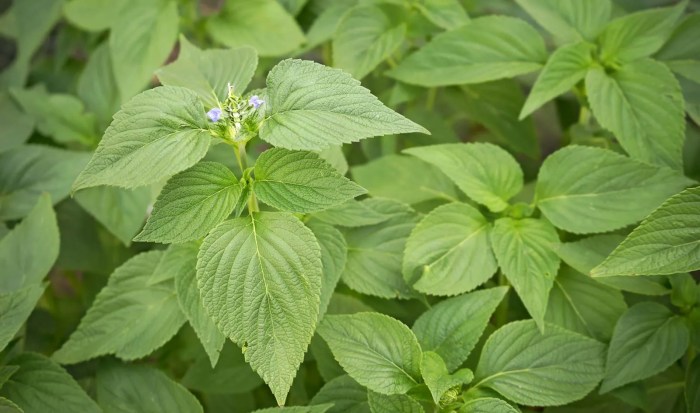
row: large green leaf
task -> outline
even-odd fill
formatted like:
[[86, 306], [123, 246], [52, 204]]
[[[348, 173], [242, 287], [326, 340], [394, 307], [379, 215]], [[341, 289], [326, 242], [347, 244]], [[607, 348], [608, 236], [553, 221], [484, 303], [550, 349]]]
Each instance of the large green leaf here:
[[152, 89], [140, 94], [124, 104], [105, 133], [91, 160], [72, 186], [74, 190], [101, 185], [109, 185], [127, 188], [132, 188], [158, 182], [192, 166], [204, 156], [209, 148], [210, 138], [204, 107], [195, 93], [185, 88], [165, 86]]
[[216, 107], [229, 96], [229, 84], [236, 95], [242, 95], [252, 78], [257, 66], [257, 55], [254, 49], [249, 47], [244, 47], [233, 49], [212, 49], [203, 51], [190, 43], [185, 36], [180, 36], [180, 53], [176, 61], [158, 70], [157, 75], [161, 83], [165, 85], [186, 87], [196, 92], [207, 108]]
[[137, 234], [143, 225], [148, 206], [151, 201], [151, 193], [150, 188], [139, 188], [131, 190], [115, 187], [104, 186], [88, 188], [75, 193], [75, 200], [92, 216], [127, 246], [131, 243], [132, 238]]
[[491, 236], [492, 244], [495, 255], [501, 270], [510, 282], [530, 314], [540, 328], [544, 329], [544, 319], [549, 295], [561, 261], [553, 249], [559, 242], [559, 238], [555, 229], [547, 221], [529, 218], [520, 220], [509, 218], [500, 218], [495, 223]]
[[541, 334], [533, 320], [513, 322], [502, 327], [489, 337], [482, 351], [476, 374], [477, 387], [490, 387], [516, 403], [534, 406], [552, 406], [566, 404], [582, 398], [594, 389], [603, 376], [604, 368], [605, 346], [597, 341], [551, 324], [547, 325], [545, 334]]
[[230, 215], [241, 195], [241, 187], [235, 175], [224, 165], [214, 162], [200, 162], [191, 168], [172, 177], [161, 191], [143, 230], [133, 239], [137, 241], [146, 241], [166, 243], [181, 242], [202, 238], [213, 228]]
[[685, 137], [684, 102], [679, 84], [671, 72], [665, 65], [651, 59], [642, 59], [624, 65], [618, 70], [608, 74], [603, 68], [596, 68], [589, 71], [586, 80], [588, 97], [593, 113], [602, 126], [612, 132], [626, 151], [633, 157], [645, 162], [682, 170], [682, 150]]
[[109, 28], [115, 21], [115, 16], [119, 15], [125, 7], [129, 5], [129, 0], [71, 0], [64, 5], [63, 12], [64, 17], [72, 24], [86, 31], [101, 31]]
[[484, 216], [474, 207], [461, 203], [454, 203], [441, 206], [432, 211], [418, 223], [407, 240], [403, 262], [403, 276], [417, 291], [434, 295], [456, 295], [473, 289], [487, 281], [497, 271], [497, 264], [490, 245], [489, 236], [491, 226]]
[[700, 186], [686, 190], [668, 200], [646, 218], [612, 253], [604, 262], [591, 271], [592, 276], [603, 277], [617, 275], [645, 275], [672, 274], [700, 269]]
[[317, 319], [322, 276], [320, 248], [312, 232], [290, 213], [261, 212], [245, 217], [224, 221], [206, 237], [200, 249], [197, 266], [197, 278], [203, 304], [222, 332], [245, 349], [245, 358], [271, 388], [279, 404], [283, 404], [314, 331]]
[[336, 29], [332, 42], [333, 58], [333, 65], [346, 71], [357, 79], [362, 79], [396, 51], [403, 43], [407, 29], [403, 14], [404, 10], [402, 6], [390, 4], [379, 4], [356, 7], [345, 15]]
[[508, 199], [519, 193], [523, 185], [523, 173], [516, 160], [506, 151], [495, 145], [487, 143], [471, 143], [467, 144], [447, 144], [408, 149], [403, 152], [417, 157], [436, 166], [455, 182], [464, 193], [474, 200], [487, 206], [491, 211], [498, 212], [503, 211], [508, 205]]
[[262, 153], [256, 161], [254, 171], [255, 177], [252, 190], [261, 201], [280, 210], [306, 213], [318, 211], [339, 205], [366, 192], [363, 188], [338, 173], [329, 163], [322, 159], [315, 152], [301, 151], [292, 151], [280, 148], [272, 148]]
[[[44, 292], [45, 286], [39, 285], [29, 285], [29, 286], [10, 292], [0, 292], [0, 351], [4, 350], [8, 343], [11, 341], [30, 315], [39, 299]], [[2, 384], [0, 381], [0, 388]]]
[[203, 409], [196, 397], [190, 393], [186, 389], [157, 369], [142, 365], [129, 365], [109, 364], [99, 368], [97, 375], [97, 401], [105, 413], [149, 413], [159, 411], [177, 413], [202, 413]]
[[547, 55], [543, 40], [534, 28], [520, 19], [503, 16], [489, 16], [476, 19], [463, 26], [436, 36], [431, 42], [406, 58], [394, 69], [387, 74], [405, 83], [429, 87], [476, 83], [516, 76], [537, 70], [545, 62]]
[[484, 290], [480, 290], [448, 299], [437, 304], [421, 315], [416, 321], [412, 328], [423, 350], [436, 352], [443, 358], [449, 371], [454, 371], [465, 361], [478, 341], [487, 325], [491, 316], [507, 292], [507, 287], [498, 287]]
[[47, 194], [43, 194], [27, 217], [0, 240], [0, 289], [0, 293], [9, 293], [30, 286], [38, 286], [52, 267], [58, 257], [60, 241], [56, 217], [51, 205], [51, 197]]
[[57, 203], [65, 198], [69, 194], [71, 183], [88, 161], [89, 154], [70, 151], [39, 145], [26, 145], [4, 152], [0, 153], [0, 221], [18, 219], [27, 215], [36, 204], [42, 193], [46, 192], [50, 194], [52, 202]]
[[611, 0], [517, 0], [515, 1], [544, 28], [564, 43], [582, 40], [594, 41], [609, 20], [612, 9]]
[[327, 309], [334, 291], [339, 281], [346, 264], [347, 258], [347, 244], [343, 235], [339, 230], [323, 222], [313, 220], [306, 225], [313, 231], [321, 249], [321, 256], [323, 271], [323, 276], [321, 286], [319, 313], [319, 321], [323, 316]]
[[336, 359], [351, 377], [371, 390], [383, 394], [403, 394], [416, 385], [420, 379], [421, 348], [411, 330], [399, 321], [380, 313], [359, 313], [351, 315], [327, 315], [319, 325], [318, 332], [329, 345]]
[[85, 392], [69, 373], [44, 356], [36, 353], [23, 353], [9, 360], [12, 365], [19, 366], [19, 370], [13, 374], [0, 390], [0, 395], [8, 398], [27, 413], [41, 413], [45, 412], [66, 413], [98, 413], [102, 411], [98, 406]]
[[114, 354], [122, 359], [129, 360], [144, 357], [163, 345], [172, 338], [186, 320], [179, 307], [172, 281], [151, 285], [147, 284], [163, 253], [162, 251], [152, 251], [137, 255], [118, 268], [110, 277], [107, 286], [102, 289], [81, 321], [78, 327], [60, 349], [53, 354], [53, 359], [63, 364], [73, 364], [107, 354]]
[[460, 409], [458, 413], [519, 413], [519, 410], [512, 406], [507, 402], [497, 398], [489, 397], [485, 397], [483, 398], [479, 398], [467, 401]]
[[617, 321], [608, 352], [605, 377], [601, 386], [600, 392], [605, 393], [629, 383], [647, 378], [664, 370], [681, 357], [685, 352], [689, 343], [689, 333], [684, 321], [681, 317], [677, 316], [660, 304], [649, 302], [643, 302], [632, 307]]
[[260, 128], [260, 137], [273, 145], [289, 149], [318, 150], [375, 136], [414, 132], [429, 133], [428, 131], [385, 106], [356, 80], [342, 70], [329, 68], [315, 62], [289, 59], [278, 63], [269, 73], [267, 79], [267, 96], [265, 120]]
[[230, 0], [225, 3], [220, 14], [208, 20], [206, 27], [209, 33], [215, 41], [230, 47], [250, 46], [256, 49], [260, 56], [277, 56], [287, 54], [298, 48], [305, 40], [303, 33], [293, 17], [275, 0], [259, 0], [255, 1], [241, 0]]
[[327, 403], [333, 403], [334, 405], [327, 413], [370, 413], [367, 389], [359, 384], [348, 375], [342, 375], [327, 382], [314, 396], [309, 403], [315, 405]]
[[182, 384], [190, 389], [209, 394], [238, 394], [251, 392], [262, 384], [262, 380], [245, 361], [242, 351], [238, 346], [227, 340], [221, 352], [219, 361], [216, 366], [212, 367], [209, 356], [199, 358], [190, 366], [181, 380]]
[[554, 225], [569, 232], [580, 233], [606, 232], [632, 224], [642, 219], [668, 197], [693, 182], [670, 169], [650, 165], [628, 158], [617, 153], [599, 148], [576, 146], [570, 146], [556, 152], [545, 160], [540, 170], [536, 190], [537, 206]]

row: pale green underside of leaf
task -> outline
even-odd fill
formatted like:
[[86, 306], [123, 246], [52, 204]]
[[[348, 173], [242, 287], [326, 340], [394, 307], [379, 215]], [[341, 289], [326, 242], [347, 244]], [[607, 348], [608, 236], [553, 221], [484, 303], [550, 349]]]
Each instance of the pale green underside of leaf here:
[[292, 151], [281, 148], [273, 148], [261, 153], [255, 164], [253, 190], [259, 200], [278, 209], [285, 211], [308, 213], [322, 210], [339, 205], [366, 192], [363, 188], [341, 175], [328, 163], [313, 152], [301, 151]]
[[348, 375], [341, 375], [329, 381], [314, 395], [309, 404], [312, 405], [318, 405], [326, 403], [333, 403], [334, 405], [327, 413], [370, 413], [367, 389], [359, 384]]
[[591, 274], [595, 277], [643, 275], [672, 274], [700, 270], [700, 186], [686, 190], [672, 197], [649, 215], [612, 253], [604, 262], [592, 270]]
[[666, 168], [649, 165], [613, 152], [599, 148], [576, 146], [570, 146], [556, 152], [545, 160], [540, 170], [536, 191], [537, 206], [554, 225], [567, 231], [575, 233], [590, 233], [611, 231], [634, 223], [642, 219], [668, 197], [694, 182], [679, 173]]
[[476, 83], [511, 77], [534, 71], [540, 68], [547, 58], [544, 41], [534, 28], [520, 19], [503, 16], [489, 16], [476, 19], [461, 27], [438, 35], [429, 43], [403, 60], [399, 66], [389, 72], [388, 75], [406, 83], [429, 87]]
[[203, 304], [222, 332], [245, 349], [246, 360], [271, 388], [279, 404], [283, 404], [314, 331], [318, 313], [322, 274], [321, 251], [313, 233], [291, 214], [262, 212], [250, 216], [224, 221], [206, 237], [200, 249], [197, 265], [197, 280]]
[[493, 312], [502, 300], [508, 290], [508, 287], [497, 287], [484, 290], [480, 290], [445, 300], [437, 304], [420, 316], [416, 321], [412, 328], [421, 346], [424, 351], [434, 351], [443, 358], [449, 371], [455, 371], [467, 358], [483, 333]]
[[100, 292], [77, 328], [59, 350], [51, 358], [63, 364], [73, 364], [107, 354], [114, 354], [118, 357], [127, 360], [142, 358], [160, 347], [172, 338], [184, 322], [185, 318], [178, 305], [175, 291], [171, 281], [148, 286], [149, 280], [163, 253], [159, 251], [152, 251], [137, 255], [118, 268], [110, 277], [108, 284]]
[[147, 241], [165, 243], [178, 243], [202, 238], [213, 228], [229, 216], [234, 209], [241, 194], [241, 187], [235, 175], [224, 165], [214, 162], [199, 162], [191, 168], [172, 177], [163, 188], [154, 206], [153, 211], [144, 228], [133, 240], [138, 241]]
[[502, 327], [489, 337], [482, 351], [476, 375], [479, 386], [492, 388], [516, 403], [533, 406], [553, 406], [565, 404], [582, 398], [597, 386], [604, 373], [605, 346], [597, 341], [548, 323], [545, 334], [541, 334], [533, 320], [512, 322]]
[[320, 150], [331, 146], [358, 141], [368, 137], [412, 132], [429, 133], [428, 131], [385, 106], [356, 80], [342, 70], [329, 68], [317, 63], [293, 59], [289, 59], [281, 62], [270, 71], [267, 78], [267, 112], [260, 130], [260, 137], [273, 145], [289, 149]]
[[480, 398], [472, 400], [466, 402], [459, 411], [459, 413], [519, 413], [519, 410], [518, 410], [505, 401], [495, 398]]
[[105, 133], [89, 163], [73, 184], [73, 190], [95, 186], [106, 185], [132, 188], [158, 182], [192, 166], [204, 156], [209, 148], [210, 138], [204, 107], [195, 93], [185, 88], [164, 86], [148, 90], [140, 94], [124, 104]]
[[610, 0], [517, 0], [515, 1], [543, 27], [563, 43], [585, 40], [594, 41], [609, 19], [612, 9], [612, 4]]
[[368, 392], [368, 398], [370, 409], [372, 413], [394, 413], [398, 412], [405, 413], [424, 413], [424, 410], [420, 404], [415, 400], [407, 395], [399, 394], [387, 395], [371, 391]]
[[151, 193], [150, 188], [139, 188], [131, 190], [115, 187], [106, 186], [89, 188], [80, 191], [75, 194], [75, 199], [77, 203], [127, 246], [131, 244], [132, 239], [140, 230], [146, 215], [148, 206], [151, 201]]
[[648, 163], [682, 170], [682, 150], [685, 137], [684, 101], [679, 84], [669, 69], [665, 65], [651, 59], [642, 59], [624, 65], [616, 72], [608, 74], [601, 68], [590, 69], [586, 78], [586, 86], [588, 97], [593, 113], [602, 126], [612, 132], [623, 147], [632, 157]]
[[682, 318], [677, 316], [660, 304], [649, 302], [643, 302], [632, 307], [619, 319], [615, 328], [608, 352], [605, 378], [601, 386], [600, 392], [605, 393], [628, 383], [647, 378], [664, 370], [683, 355], [688, 347], [689, 339], [688, 330]]
[[44, 285], [31, 285], [15, 291], [0, 293], [0, 351], [4, 350], [8, 343], [13, 339], [15, 335], [28, 318], [45, 289]]
[[327, 315], [319, 326], [318, 332], [328, 344], [334, 356], [349, 375], [359, 383], [378, 393], [385, 394], [403, 394], [418, 383], [420, 376], [421, 348], [411, 330], [399, 321], [380, 313], [358, 313], [351, 315]]
[[472, 199], [487, 206], [491, 211], [499, 212], [507, 208], [509, 199], [521, 191], [523, 184], [523, 172], [515, 159], [507, 152], [498, 146], [487, 143], [471, 143], [467, 144], [447, 144], [408, 149], [403, 152], [415, 156], [437, 167], [455, 182], [460, 189]]
[[478, 210], [466, 204], [454, 203], [441, 206], [432, 211], [418, 223], [407, 240], [402, 269], [404, 277], [417, 291], [434, 295], [455, 295], [472, 290], [489, 279], [497, 271], [497, 264], [491, 248], [488, 234], [492, 227]]
[[520, 220], [509, 218], [500, 218], [495, 223], [491, 236], [492, 246], [500, 268], [515, 290], [533, 319], [537, 322], [540, 329], [544, 330], [544, 320], [549, 294], [559, 267], [560, 261], [553, 248], [559, 243], [559, 238], [555, 229], [547, 221], [529, 218]]

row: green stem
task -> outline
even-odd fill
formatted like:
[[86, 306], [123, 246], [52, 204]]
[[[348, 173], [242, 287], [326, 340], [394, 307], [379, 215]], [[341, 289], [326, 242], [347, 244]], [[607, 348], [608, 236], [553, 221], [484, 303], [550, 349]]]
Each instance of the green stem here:
[[433, 109], [435, 104], [437, 92], [437, 88], [433, 87], [428, 90], [427, 98], [426, 103], [426, 109], [430, 111], [431, 110]]
[[247, 156], [244, 142], [234, 143], [234, 150], [237, 162], [241, 171], [242, 175], [247, 168]]

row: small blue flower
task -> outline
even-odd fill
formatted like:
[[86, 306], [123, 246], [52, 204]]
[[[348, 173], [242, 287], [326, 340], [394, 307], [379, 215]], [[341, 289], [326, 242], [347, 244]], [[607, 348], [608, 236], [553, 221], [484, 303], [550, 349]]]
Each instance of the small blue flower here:
[[249, 99], [249, 105], [254, 107], [254, 109], [258, 109], [261, 105], [265, 103], [266, 102], [258, 97], [260, 96], [254, 95]]
[[222, 110], [221, 109], [217, 107], [212, 109], [207, 112], [207, 115], [210, 121], [214, 122], [218, 122], [220, 119], [222, 114]]

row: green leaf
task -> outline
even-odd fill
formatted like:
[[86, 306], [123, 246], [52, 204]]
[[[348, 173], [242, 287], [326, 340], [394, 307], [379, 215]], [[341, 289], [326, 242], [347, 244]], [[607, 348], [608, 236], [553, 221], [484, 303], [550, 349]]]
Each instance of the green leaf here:
[[424, 413], [424, 410], [420, 404], [409, 396], [402, 394], [387, 395], [371, 391], [370, 391], [368, 395], [370, 410], [373, 413]]
[[306, 213], [318, 211], [339, 205], [366, 192], [363, 188], [341, 175], [328, 163], [313, 152], [301, 151], [292, 151], [280, 148], [273, 148], [261, 153], [255, 164], [253, 190], [259, 200], [279, 210]]
[[182, 311], [191, 325], [209, 357], [212, 367], [216, 365], [221, 351], [225, 341], [225, 337], [219, 330], [205, 310], [197, 286], [196, 273], [196, 266], [199, 247], [199, 242], [189, 242], [189, 243], [173, 245], [170, 250], [178, 250], [177, 254], [163, 254], [163, 258], [177, 258], [168, 264], [176, 270], [172, 272], [174, 278], [178, 301]]
[[612, 4], [610, 0], [516, 0], [517, 3], [543, 27], [563, 43], [568, 43], [582, 40], [595, 41], [598, 35], [603, 29], [610, 17], [612, 9]]
[[[29, 285], [29, 286], [10, 292], [6, 292], [0, 293], [0, 351], [4, 350], [7, 345], [13, 338], [28, 318], [35, 307], [37, 302], [43, 293], [45, 288], [43, 285]], [[0, 387], [2, 387], [2, 382], [0, 379]]]
[[358, 227], [378, 224], [391, 218], [391, 215], [385, 215], [369, 207], [366, 201], [359, 201], [352, 199], [338, 206], [330, 208], [326, 210], [315, 213], [311, 216], [330, 225], [345, 227]]
[[686, 371], [685, 394], [685, 399], [688, 413], [693, 413], [700, 410], [700, 357], [696, 356], [688, 367]]
[[487, 325], [489, 320], [508, 290], [507, 287], [496, 287], [465, 294], [445, 300], [435, 305], [421, 315], [416, 321], [412, 328], [423, 350], [435, 352], [443, 358], [449, 371], [454, 371], [465, 361], [477, 343]]
[[554, 286], [550, 293], [545, 320], [581, 334], [606, 342], [612, 337], [613, 330], [616, 322], [625, 311], [627, 307], [622, 293], [565, 266], [559, 273], [554, 281]]
[[428, 44], [406, 58], [394, 69], [386, 74], [405, 83], [428, 87], [478, 83], [521, 75], [539, 69], [547, 57], [544, 42], [535, 29], [525, 22], [517, 18], [502, 16], [489, 16], [476, 19], [461, 27], [438, 35]]
[[439, 404], [444, 393], [454, 387], [461, 388], [462, 384], [467, 384], [472, 380], [474, 376], [472, 371], [468, 369], [461, 369], [453, 374], [449, 374], [444, 361], [440, 355], [434, 352], [429, 351], [423, 353], [421, 364], [421, 373], [424, 380], [430, 391], [435, 403]]
[[[102, 132], [112, 120], [112, 115], [118, 111], [121, 104], [121, 99], [114, 75], [108, 42], [105, 41], [91, 51], [86, 64], [77, 81], [77, 95], [84, 102], [87, 109], [94, 114], [97, 121], [97, 129]], [[82, 2], [74, 0], [67, 4], [67, 7]], [[103, 4], [104, 9], [109, 10], [109, 5]], [[110, 4], [119, 2], [107, 0]]]
[[342, 277], [343, 282], [352, 289], [361, 293], [386, 298], [409, 298], [415, 295], [401, 275], [402, 260], [407, 239], [418, 219], [416, 213], [410, 208], [403, 204], [393, 201], [377, 199], [363, 201], [366, 205], [384, 215], [391, 215], [391, 218], [379, 224], [345, 230], [344, 234], [348, 245], [348, 253], [347, 262]]
[[0, 153], [20, 146], [29, 138], [34, 128], [34, 118], [20, 110], [8, 93], [4, 92], [0, 94], [0, 123], [3, 127], [0, 131]]
[[696, 40], [700, 34], [700, 13], [696, 13], [686, 17], [675, 29], [670, 38], [654, 57], [664, 62], [671, 70], [700, 84], [700, 45]]
[[457, 198], [456, 190], [449, 178], [436, 167], [413, 157], [397, 155], [387, 155], [379, 158], [363, 165], [355, 166], [351, 168], [352, 177], [358, 184], [367, 189], [371, 196], [394, 199], [407, 204], [415, 204], [427, 200], [440, 198], [453, 200]]
[[239, 394], [251, 392], [262, 384], [262, 380], [245, 361], [242, 350], [228, 340], [221, 351], [221, 356], [217, 365], [213, 368], [208, 356], [199, 358], [191, 365], [181, 380], [183, 385], [190, 389], [209, 394]]
[[632, 157], [648, 163], [682, 169], [682, 150], [685, 137], [684, 104], [679, 84], [669, 69], [663, 64], [650, 59], [642, 59], [622, 66], [619, 70], [609, 74], [601, 68], [591, 69], [586, 78], [586, 86], [589, 100], [593, 113], [602, 126], [612, 132], [623, 147]]
[[148, 206], [151, 201], [151, 193], [150, 188], [141, 188], [130, 190], [114, 187], [94, 187], [79, 191], [75, 195], [75, 200], [92, 216], [126, 245], [130, 245], [132, 239], [140, 230], [146, 215]]
[[63, 14], [70, 23], [86, 31], [100, 31], [105, 30], [112, 26], [115, 21], [115, 17], [122, 13], [125, 5], [130, 5], [129, 1], [119, 0], [71, 0], [64, 5]]
[[684, 354], [689, 344], [689, 332], [682, 318], [675, 315], [665, 307], [659, 304], [650, 302], [642, 302], [631, 307], [617, 322], [609, 348], [608, 352], [605, 377], [601, 386], [600, 393], [606, 393], [625, 384], [644, 379], [659, 373], [667, 368]]
[[577, 83], [585, 78], [588, 70], [593, 62], [592, 54], [594, 50], [594, 46], [588, 43], [581, 42], [564, 46], [558, 49], [551, 55], [537, 79], [518, 118], [523, 119], [552, 99], [571, 90]]
[[407, 240], [403, 262], [403, 277], [418, 291], [434, 295], [455, 295], [472, 290], [487, 281], [497, 271], [497, 264], [490, 245], [489, 236], [491, 226], [484, 216], [474, 207], [461, 203], [452, 203], [435, 208], [417, 224]]
[[404, 7], [391, 4], [378, 4], [353, 8], [345, 15], [336, 29], [332, 43], [333, 59], [333, 65], [348, 72], [356, 79], [362, 79], [396, 51], [403, 44], [407, 28], [403, 15], [405, 11]]
[[206, 237], [200, 249], [197, 266], [198, 285], [204, 306], [222, 332], [245, 349], [246, 360], [270, 387], [278, 403], [283, 404], [314, 331], [317, 319], [322, 278], [320, 249], [313, 233], [290, 213], [261, 212], [245, 217], [224, 221]]
[[599, 39], [601, 59], [605, 62], [628, 62], [649, 56], [659, 50], [668, 39], [673, 31], [676, 22], [683, 12], [687, 5], [687, 1], [682, 1], [671, 7], [649, 9], [625, 15], [610, 22], [601, 34]]
[[241, 187], [235, 175], [224, 165], [214, 162], [199, 162], [188, 170], [181, 172], [169, 179], [161, 191], [143, 230], [133, 240], [138, 241], [145, 241], [167, 243], [177, 243], [201, 238], [232, 213], [241, 194]]
[[202, 413], [203, 409], [196, 397], [179, 384], [171, 379], [162, 372], [154, 368], [142, 365], [123, 365], [111, 363], [106, 366], [100, 366], [97, 375], [97, 400], [105, 413], [146, 413], [158, 411], [177, 413]]
[[513, 286], [529, 313], [541, 329], [544, 330], [544, 319], [549, 295], [559, 266], [560, 260], [553, 248], [559, 243], [559, 238], [555, 229], [547, 221], [529, 218], [520, 220], [509, 218], [500, 218], [495, 223], [491, 236], [493, 249], [501, 270]]
[[418, 383], [420, 377], [421, 348], [411, 330], [399, 321], [380, 313], [358, 313], [351, 315], [327, 315], [319, 325], [318, 332], [328, 344], [337, 360], [348, 374], [359, 383], [373, 391], [383, 394], [404, 394]]
[[47, 194], [42, 194], [36, 204], [27, 217], [0, 240], [0, 282], [0, 293], [9, 293], [30, 286], [38, 286], [53, 266], [58, 256], [60, 243], [59, 232], [54, 211], [51, 206], [51, 197]]
[[327, 403], [333, 403], [334, 405], [327, 413], [370, 413], [367, 389], [359, 384], [348, 375], [342, 375], [327, 382], [314, 396], [309, 403], [315, 405]]
[[122, 265], [110, 276], [108, 284], [99, 293], [77, 328], [59, 350], [54, 353], [52, 358], [62, 364], [73, 364], [107, 354], [114, 354], [121, 359], [130, 360], [145, 357], [171, 339], [186, 320], [179, 307], [174, 288], [171, 282], [149, 285], [148, 282], [163, 253], [159, 251], [152, 251], [137, 255]]
[[304, 49], [310, 49], [318, 46], [330, 40], [335, 32], [338, 26], [347, 12], [357, 4], [352, 1], [346, 2], [333, 2], [323, 9], [310, 26], [306, 33], [307, 42]]
[[267, 112], [260, 130], [260, 137], [272, 145], [289, 149], [318, 150], [375, 136], [414, 132], [429, 133], [428, 131], [385, 106], [356, 80], [342, 70], [329, 68], [315, 62], [292, 59], [287, 59], [276, 65], [269, 73], [267, 79]]
[[605, 346], [597, 341], [548, 323], [545, 334], [540, 333], [534, 320], [512, 322], [502, 327], [490, 336], [483, 349], [476, 374], [477, 387], [489, 387], [516, 403], [533, 406], [553, 406], [565, 404], [582, 398], [594, 389], [603, 376], [604, 368]]
[[590, 272], [595, 277], [604, 277], [614, 275], [645, 275], [672, 274], [700, 269], [700, 190], [700, 186], [686, 190], [668, 200], [646, 218], [612, 253], [604, 262]]
[[0, 221], [12, 220], [22, 218], [28, 214], [36, 204], [42, 193], [47, 192], [51, 195], [51, 199], [55, 204], [64, 199], [70, 191], [70, 187], [72, 182], [87, 162], [89, 154], [63, 150], [41, 145], [26, 145], [4, 152], [0, 153]]
[[488, 397], [484, 398], [479, 398], [472, 400], [466, 402], [459, 411], [459, 413], [519, 413], [519, 411], [508, 403], [500, 399]]
[[468, 23], [469, 19], [467, 13], [459, 0], [422, 0], [414, 6], [431, 22], [441, 28], [447, 30], [455, 29]]
[[639, 221], [666, 199], [693, 182], [680, 174], [669, 169], [649, 165], [605, 149], [579, 146], [570, 146], [556, 152], [547, 158], [540, 169], [536, 190], [537, 206], [554, 225], [567, 231], [575, 233], [590, 233], [611, 231]]
[[232, 0], [226, 2], [221, 13], [208, 20], [206, 29], [215, 41], [230, 47], [250, 46], [257, 50], [259, 56], [278, 56], [288, 54], [298, 48], [305, 40], [304, 35], [294, 19], [276, 0], [260, 0], [252, 2], [247, 0]]
[[229, 94], [229, 83], [236, 95], [242, 95], [253, 77], [258, 61], [254, 48], [244, 47], [233, 49], [211, 49], [203, 51], [190, 43], [185, 36], [180, 35], [180, 53], [176, 61], [158, 70], [157, 75], [162, 85], [186, 87], [196, 92], [207, 108], [218, 107], [220, 102], [225, 101]]
[[204, 108], [197, 95], [190, 90], [178, 87], [164, 86], [145, 91], [124, 104], [105, 133], [93, 157], [73, 185], [73, 190], [102, 185], [108, 185], [130, 188], [142, 186], [163, 180], [194, 165], [206, 154], [210, 141], [210, 137]]
[[11, 401], [3, 397], [0, 397], [0, 412], [5, 413], [24, 413], [24, 412], [21, 408]]
[[176, 1], [170, 0], [153, 0], [149, 1], [130, 1], [127, 6], [111, 16], [114, 21], [110, 31], [109, 44], [111, 59], [117, 86], [122, 99], [126, 100], [143, 90], [149, 83], [156, 69], [164, 63], [170, 54], [177, 38], [179, 20]]
[[102, 411], [98, 406], [85, 392], [69, 373], [44, 356], [36, 353], [23, 353], [8, 361], [13, 365], [19, 366], [19, 370], [0, 388], [0, 396], [6, 397], [11, 400], [25, 412], [29, 413], [40, 412], [73, 413], [77, 412], [86, 413], [98, 413]]
[[325, 405], [307, 406], [278, 407], [256, 410], [252, 413], [274, 413], [278, 412], [287, 413], [326, 413], [334, 405], [330, 404], [323, 404]]
[[499, 212], [508, 207], [508, 199], [519, 193], [523, 185], [523, 173], [515, 159], [506, 151], [495, 145], [487, 143], [470, 143], [468, 144], [447, 144], [408, 149], [403, 152], [417, 157], [436, 166], [455, 182], [464, 193], [474, 200], [487, 206], [491, 211]]
[[347, 244], [341, 232], [332, 226], [322, 222], [312, 220], [306, 224], [308, 228], [312, 230], [318, 242], [321, 249], [321, 256], [323, 272], [321, 287], [319, 313], [319, 321], [323, 316], [327, 309], [334, 291], [339, 281], [346, 264], [347, 258]]

